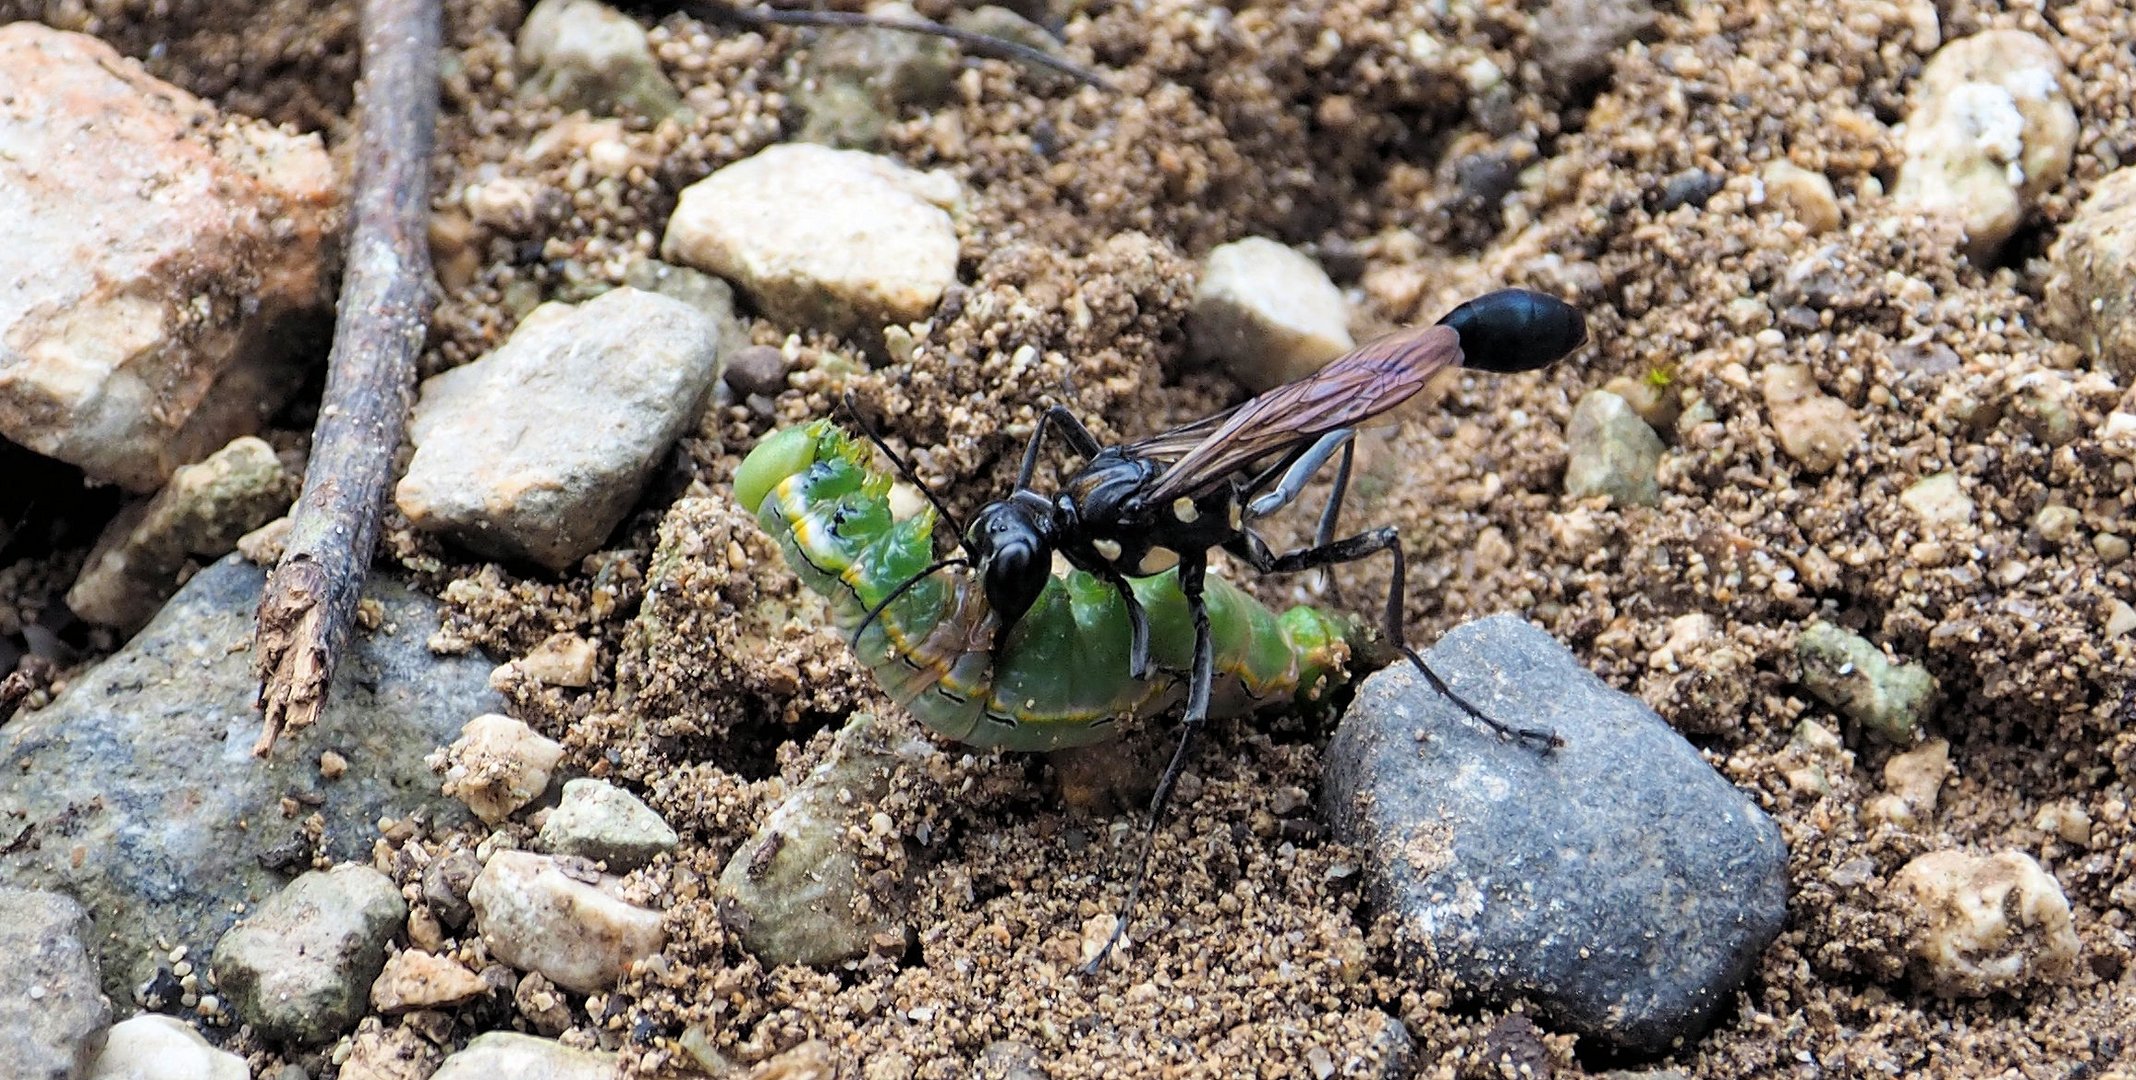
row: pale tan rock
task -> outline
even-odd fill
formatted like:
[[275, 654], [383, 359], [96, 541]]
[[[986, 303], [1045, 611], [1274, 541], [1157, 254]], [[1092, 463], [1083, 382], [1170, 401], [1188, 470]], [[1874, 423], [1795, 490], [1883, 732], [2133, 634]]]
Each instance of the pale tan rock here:
[[659, 952], [666, 942], [660, 914], [623, 900], [618, 877], [592, 871], [584, 860], [566, 861], [526, 852], [500, 851], [489, 858], [470, 893], [477, 926], [492, 956], [520, 970], [537, 972], [559, 985], [585, 994], [611, 988], [636, 962]]
[[66, 598], [70, 608], [84, 620], [132, 633], [147, 623], [178, 588], [177, 576], [189, 559], [213, 560], [232, 551], [244, 535], [281, 515], [295, 497], [298, 482], [266, 442], [245, 435], [198, 463], [178, 469], [155, 498], [124, 511], [107, 526]]
[[456, 961], [416, 949], [408, 949], [391, 956], [371, 988], [371, 1002], [379, 1012], [391, 1015], [417, 1009], [458, 1006], [481, 996], [489, 989], [479, 975]]
[[1783, 450], [1811, 473], [1827, 473], [1858, 451], [1863, 443], [1863, 431], [1851, 407], [1839, 399], [1823, 394], [1806, 366], [1795, 364], [1776, 364], [1765, 368], [1762, 389], [1775, 434]]
[[2136, 166], [2125, 166], [2102, 179], [2060, 233], [2048, 256], [2053, 270], [2045, 285], [2045, 314], [2048, 325], [2089, 352], [2098, 368], [2124, 377], [2136, 375]]
[[1894, 892], [1903, 901], [1910, 934], [1908, 941], [1915, 980], [1934, 992], [1950, 996], [1975, 997], [2060, 980], [2072, 970], [2080, 948], [2067, 899], [2058, 883], [2031, 856], [2010, 849], [1988, 857], [1947, 849], [1923, 855], [1906, 864], [1893, 879]]
[[444, 751], [445, 778], [442, 789], [446, 795], [462, 800], [483, 821], [493, 824], [504, 820], [545, 791], [552, 771], [563, 755], [561, 744], [540, 735], [522, 722], [499, 714], [485, 714], [467, 722], [459, 739]]
[[0, 435], [134, 491], [152, 491], [176, 468], [258, 427], [298, 386], [304, 367], [288, 352], [306, 324], [322, 325], [329, 299], [324, 285], [338, 228], [338, 198], [333, 168], [317, 135], [289, 135], [263, 123], [221, 116], [211, 105], [158, 80], [96, 39], [20, 21], [0, 28], [0, 216], [7, 225], [0, 260]]
[[1830, 180], [1824, 174], [1804, 169], [1785, 160], [1776, 160], [1766, 166], [1762, 175], [1766, 201], [1799, 222], [1813, 234], [1831, 231], [1841, 224], [1841, 208]]
[[1935, 813], [1942, 784], [1950, 768], [1949, 742], [1938, 737], [1906, 752], [1894, 755], [1885, 765], [1883, 775], [1886, 792], [1873, 798], [1865, 809], [1865, 817], [1872, 823], [1883, 821], [1908, 829], [1916, 828], [1927, 822]]
[[2067, 176], [2077, 136], [2077, 119], [2059, 84], [2066, 71], [2051, 44], [2020, 30], [1992, 30], [1948, 43], [1931, 57], [1914, 89], [1902, 144], [1906, 155], [1892, 196], [1899, 206], [1953, 216], [1966, 229], [1966, 253], [1977, 264], [1988, 264], [2023, 221], [2035, 200]]
[[1954, 471], [1944, 471], [1925, 477], [1911, 485], [1898, 496], [1900, 503], [1916, 514], [1926, 526], [1947, 527], [1964, 525], [1973, 521], [1976, 508], [1974, 500], [1964, 492], [1960, 479]]
[[545, 685], [578, 688], [590, 686], [594, 680], [597, 646], [585, 637], [563, 631], [546, 639], [516, 663], [523, 674]]
[[347, 1042], [348, 1054], [341, 1064], [335, 1080], [429, 1080], [443, 1059], [443, 1054], [438, 1048], [407, 1027], [399, 1025], [387, 1027], [374, 1017], [365, 1019]]
[[959, 242], [949, 210], [962, 196], [956, 182], [945, 174], [917, 172], [885, 157], [806, 144], [778, 144], [722, 169], [683, 190], [660, 247], [663, 259], [722, 276], [750, 295], [769, 317], [789, 325], [841, 333], [868, 331], [925, 318], [955, 279]]
[[1349, 310], [1343, 295], [1316, 261], [1285, 245], [1263, 237], [1250, 237], [1212, 249], [1206, 257], [1188, 319], [1189, 346], [1200, 361], [1217, 364], [1248, 390], [1258, 393], [1309, 375], [1355, 345], [1348, 328]]
[[492, 1031], [475, 1037], [465, 1048], [448, 1057], [430, 1080], [611, 1080], [617, 1073], [616, 1055], [568, 1048], [553, 1040], [513, 1033]]
[[156, 1014], [141, 1014], [109, 1028], [103, 1050], [87, 1071], [87, 1080], [249, 1080], [250, 1071], [242, 1057], [214, 1048], [195, 1028], [173, 1017]]

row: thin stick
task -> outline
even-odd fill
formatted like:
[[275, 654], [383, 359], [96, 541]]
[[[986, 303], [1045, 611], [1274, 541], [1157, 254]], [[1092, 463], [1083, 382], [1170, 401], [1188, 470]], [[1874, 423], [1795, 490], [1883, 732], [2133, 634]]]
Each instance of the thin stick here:
[[922, 18], [904, 18], [831, 10], [785, 9], [766, 7], [744, 7], [707, 0], [682, 0], [675, 8], [701, 21], [757, 26], [769, 24], [850, 28], [868, 28], [929, 35], [954, 41], [976, 55], [1047, 68], [1104, 91], [1114, 91], [1114, 86], [1098, 73], [1020, 42], [954, 27]]
[[376, 542], [379, 513], [394, 454], [402, 439], [432, 300], [431, 270], [426, 231], [430, 158], [438, 101], [439, 8], [436, 0], [363, 0], [362, 79], [357, 92], [362, 113], [347, 253], [326, 385], [303, 489], [294, 511], [285, 554], [269, 578], [259, 605], [255, 668], [262, 680], [263, 731], [252, 752], [264, 757], [281, 732], [310, 725], [324, 707], [334, 667], [343, 648]]

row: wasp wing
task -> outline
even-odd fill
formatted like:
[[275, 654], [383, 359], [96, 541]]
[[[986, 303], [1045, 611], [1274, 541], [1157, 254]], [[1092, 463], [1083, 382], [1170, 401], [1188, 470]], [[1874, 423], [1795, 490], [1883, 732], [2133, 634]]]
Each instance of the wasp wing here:
[[[1339, 429], [1356, 426], [1398, 406], [1419, 391], [1439, 370], [1461, 363], [1460, 337], [1453, 328], [1438, 324], [1399, 331], [1339, 357], [1311, 376], [1270, 390], [1224, 413], [1131, 445], [1130, 451], [1161, 460], [1176, 457], [1144, 497], [1154, 503], [1194, 494], [1264, 458]], [[1196, 440], [1181, 451], [1181, 442], [1191, 434]]]

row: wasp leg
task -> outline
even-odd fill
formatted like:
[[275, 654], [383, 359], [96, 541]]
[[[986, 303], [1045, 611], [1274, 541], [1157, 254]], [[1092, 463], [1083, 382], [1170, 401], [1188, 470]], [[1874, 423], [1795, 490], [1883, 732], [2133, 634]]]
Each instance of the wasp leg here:
[[[1355, 428], [1329, 432], [1305, 450], [1291, 456], [1252, 481], [1246, 488], [1247, 492], [1258, 491], [1274, 479], [1275, 486], [1248, 503], [1246, 518], [1252, 520], [1269, 516], [1295, 500], [1310, 480], [1339, 447], [1341, 456], [1329, 498], [1316, 527], [1314, 547], [1325, 547], [1332, 541], [1354, 466]], [[1325, 588], [1331, 579], [1323, 567], [1319, 588]]]
[[1383, 631], [1391, 643], [1410, 661], [1432, 688], [1457, 706], [1464, 713], [1505, 737], [1550, 748], [1563, 745], [1562, 738], [1548, 729], [1511, 726], [1489, 716], [1452, 689], [1407, 643], [1403, 627], [1402, 600], [1405, 594], [1406, 560], [1395, 526], [1386, 526], [1337, 541], [1274, 556], [1260, 537], [1248, 530], [1226, 548], [1263, 573], [1285, 573], [1359, 560], [1382, 551], [1390, 552], [1394, 561], [1388, 598], [1383, 615]]
[[1129, 665], [1130, 678], [1145, 682], [1151, 675], [1150, 634], [1146, 610], [1134, 593], [1127, 578], [1108, 569], [1103, 576], [1118, 592], [1127, 613], [1131, 635]]
[[1067, 440], [1073, 452], [1086, 459], [1096, 456], [1101, 450], [1101, 445], [1093, 433], [1066, 406], [1054, 405], [1041, 414], [1026, 448], [1015, 485], [1018, 490], [1028, 489], [1049, 424], [1058, 426], [1062, 437]]
[[1193, 617], [1195, 632], [1194, 656], [1186, 711], [1182, 721], [1179, 741], [1153, 795], [1142, 849], [1134, 878], [1110, 934], [1095, 956], [1078, 970], [1088, 975], [1096, 971], [1123, 935], [1146, 881], [1156, 833], [1196, 736], [1208, 717], [1213, 679], [1213, 639], [1204, 593], [1205, 560], [1182, 560], [1179, 566], [1179, 583]]
[[843, 406], [860, 428], [865, 437], [893, 463], [901, 477], [918, 489], [935, 509], [942, 520], [948, 522], [955, 535], [961, 539], [965, 530], [958, 517], [950, 511], [935, 492], [920, 479], [908, 463], [884, 440], [871, 421], [864, 417], [858, 406], [856, 397], [849, 389], [842, 398]]

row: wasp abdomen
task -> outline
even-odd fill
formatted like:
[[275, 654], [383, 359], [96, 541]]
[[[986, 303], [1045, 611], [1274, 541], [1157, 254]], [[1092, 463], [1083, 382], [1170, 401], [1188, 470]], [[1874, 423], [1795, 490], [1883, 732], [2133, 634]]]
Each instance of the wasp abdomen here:
[[1459, 333], [1463, 367], [1500, 373], [1522, 372], [1542, 368], [1572, 353], [1587, 341], [1584, 316], [1577, 308], [1553, 296], [1524, 289], [1504, 289], [1467, 301], [1451, 311], [1439, 321]]

